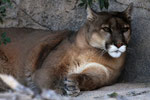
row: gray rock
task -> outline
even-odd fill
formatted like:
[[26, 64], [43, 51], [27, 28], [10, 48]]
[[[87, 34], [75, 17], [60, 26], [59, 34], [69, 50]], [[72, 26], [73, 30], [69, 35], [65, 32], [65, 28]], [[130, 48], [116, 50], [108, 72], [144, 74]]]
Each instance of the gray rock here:
[[0, 100], [46, 100], [44, 99], [49, 100], [149, 100], [150, 96], [150, 84], [144, 84], [146, 83], [141, 84], [137, 83], [136, 84], [126, 83], [119, 83], [121, 84], [116, 84], [111, 86], [107, 86], [97, 90], [91, 91], [86, 91], [82, 92], [79, 96], [75, 97], [68, 97], [62, 96], [58, 94], [57, 94], [52, 90], [42, 90], [44, 91], [40, 94], [36, 96], [30, 95], [23, 92], [25, 90], [21, 88], [22, 91], [17, 91], [19, 92], [13, 91], [12, 93], [12, 91], [4, 93], [0, 93]]
[[[91, 91], [93, 92], [89, 91], [83, 92], [82, 94], [75, 98], [75, 100], [149, 100], [150, 96], [150, 84], [136, 84], [138, 83], [134, 84], [128, 83], [124, 84], [126, 83], [122, 83], [120, 84], [116, 84], [111, 86], [107, 86], [97, 90]], [[116, 94], [114, 95], [113, 95], [114, 93]], [[112, 96], [110, 96], [111, 94], [112, 94]]]
[[132, 2], [133, 2], [135, 7], [141, 8], [145, 9], [150, 10], [150, 1], [148, 0], [115, 0], [118, 2], [122, 4], [128, 4]]
[[39, 29], [50, 29], [54, 30], [67, 29], [76, 30], [82, 25], [86, 15], [84, 8], [81, 8], [77, 7], [76, 9], [77, 4], [77, 0], [38, 0], [12, 0], [18, 5], [13, 4], [12, 8], [8, 9], [7, 15], [9, 16], [5, 19], [5, 23], [2, 25], [0, 25], [0, 27], [27, 27]]

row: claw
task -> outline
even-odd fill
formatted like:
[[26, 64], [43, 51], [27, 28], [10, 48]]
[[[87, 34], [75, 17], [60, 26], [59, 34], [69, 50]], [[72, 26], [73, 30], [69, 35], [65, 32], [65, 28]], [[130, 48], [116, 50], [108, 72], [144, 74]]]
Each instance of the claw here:
[[66, 95], [73, 96], [78, 96], [80, 92], [80, 88], [79, 90], [77, 82], [74, 81], [70, 79], [65, 79], [64, 82], [64, 90]]

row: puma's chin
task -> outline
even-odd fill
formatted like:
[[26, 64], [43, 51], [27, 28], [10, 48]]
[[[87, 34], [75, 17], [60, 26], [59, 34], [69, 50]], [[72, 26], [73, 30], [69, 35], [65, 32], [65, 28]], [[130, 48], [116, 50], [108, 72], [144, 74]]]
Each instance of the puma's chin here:
[[122, 53], [118, 51], [114, 52], [108, 52], [109, 55], [114, 58], [119, 58], [120, 57]]
[[108, 49], [108, 53], [111, 57], [115, 58], [119, 58], [123, 52], [124, 53], [126, 50], [126, 46], [124, 45], [120, 47], [119, 48], [114, 45], [110, 45]]

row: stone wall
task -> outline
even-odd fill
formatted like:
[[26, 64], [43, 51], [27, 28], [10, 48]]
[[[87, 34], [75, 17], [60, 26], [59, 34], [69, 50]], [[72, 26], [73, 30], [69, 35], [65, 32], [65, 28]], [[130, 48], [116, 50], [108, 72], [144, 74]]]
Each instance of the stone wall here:
[[[8, 8], [7, 16], [3, 25], [0, 25], [0, 27], [27, 27], [39, 29], [59, 30], [64, 29], [78, 30], [80, 26], [82, 26], [86, 18], [86, 13], [85, 9], [77, 6], [78, 5], [77, 0], [14, 0], [13, 7], [9, 9]], [[132, 39], [128, 50], [128, 54], [125, 71], [124, 71], [123, 75], [122, 75], [125, 81], [136, 82], [150, 82], [150, 61], [149, 63], [150, 56], [150, 52], [149, 47], [150, 49], [150, 1], [148, 0], [110, 0], [110, 4], [109, 11], [121, 11], [125, 9], [130, 2], [134, 2], [134, 7], [132, 20]]]
[[69, 29], [76, 30], [83, 24], [86, 14], [84, 8], [81, 8], [77, 7], [77, 0], [12, 0], [16, 3], [13, 3], [13, 8], [10, 8], [7, 14], [8, 15], [5, 21], [5, 24], [1, 25], [0, 26], [1, 27], [29, 27], [39, 29], [48, 29], [52, 30]]

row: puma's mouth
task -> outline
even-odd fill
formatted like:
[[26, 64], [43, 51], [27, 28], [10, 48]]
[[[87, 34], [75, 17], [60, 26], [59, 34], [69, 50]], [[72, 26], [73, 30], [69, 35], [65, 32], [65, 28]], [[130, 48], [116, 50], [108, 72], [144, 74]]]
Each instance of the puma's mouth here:
[[120, 47], [119, 48], [114, 45], [110, 45], [108, 49], [108, 53], [111, 57], [116, 58], [120, 57], [122, 53], [126, 51], [126, 47], [127, 46], [123, 45]]

